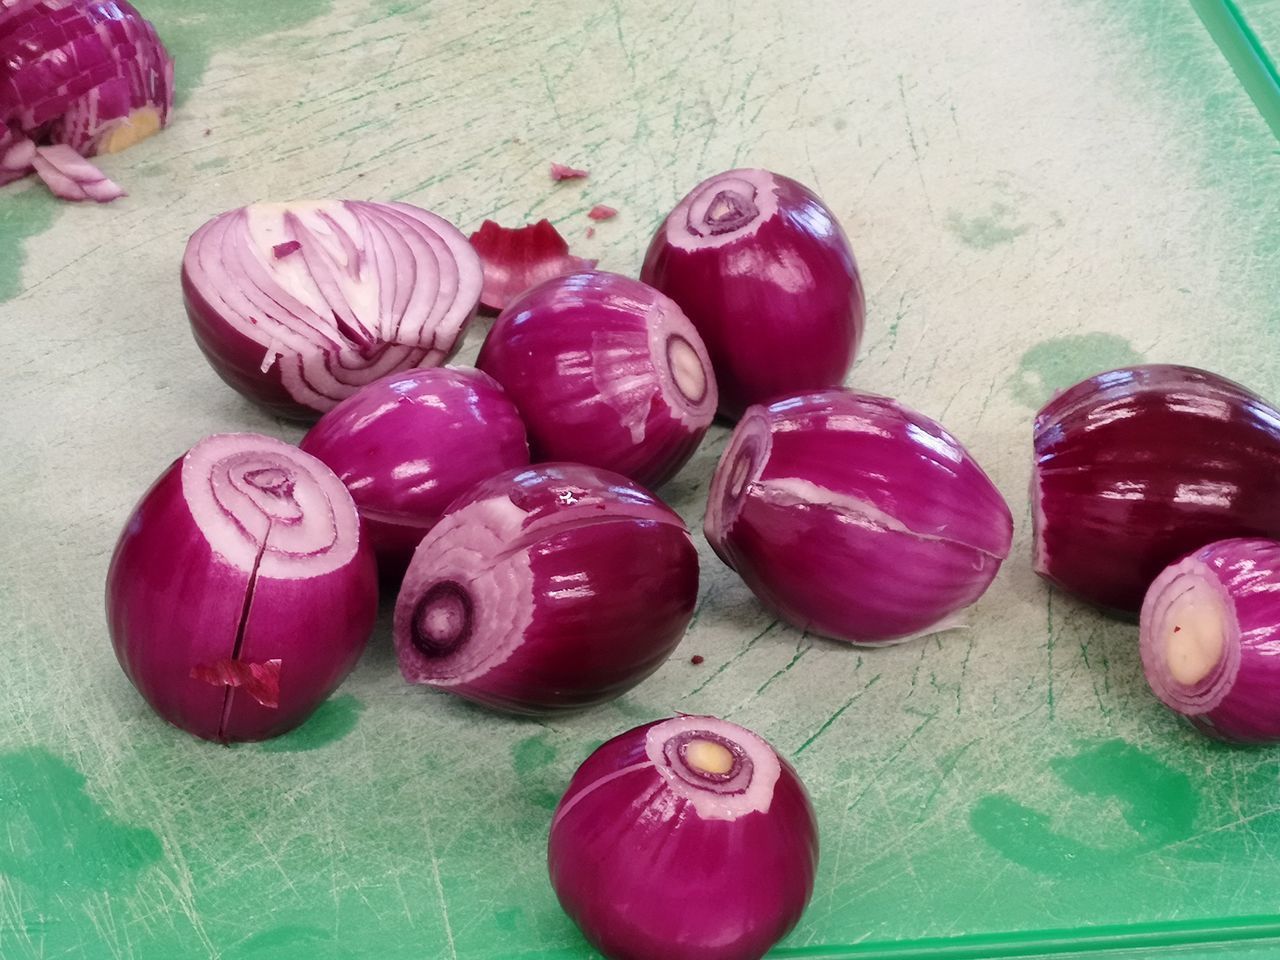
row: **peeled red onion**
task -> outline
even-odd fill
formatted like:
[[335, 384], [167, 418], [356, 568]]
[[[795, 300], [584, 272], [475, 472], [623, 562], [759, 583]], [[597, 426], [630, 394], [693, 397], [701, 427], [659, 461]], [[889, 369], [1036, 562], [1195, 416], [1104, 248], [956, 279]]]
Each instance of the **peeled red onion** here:
[[372, 630], [378, 602], [373, 552], [361, 536], [356, 508], [341, 481], [321, 462], [283, 442], [255, 434], [224, 434], [205, 438], [161, 475], [135, 508], [116, 546], [106, 583], [107, 618], [117, 658], [129, 679], [161, 717], [198, 737], [225, 742], [264, 739], [284, 732], [304, 721], [354, 667]]
[[718, 382], [720, 413], [736, 418], [747, 406], [803, 391], [840, 385], [852, 367], [864, 326], [864, 296], [854, 255], [836, 217], [815, 194], [794, 180], [758, 168], [727, 171], [702, 182], [676, 206], [653, 237], [639, 277], [677, 302], [697, 328], [707, 346]]
[[407, 204], [354, 201], [323, 201], [287, 204], [257, 204], [223, 213], [202, 226], [189, 240], [183, 260], [182, 279], [187, 309], [196, 341], [216, 371], [232, 388], [284, 416], [310, 420], [379, 377], [405, 369], [441, 365], [454, 353], [477, 306], [482, 279], [480, 261], [463, 235], [443, 218]]
[[554, 815], [549, 838], [548, 859], [551, 882], [564, 909], [598, 950], [612, 960], [757, 960], [796, 925], [812, 893], [818, 857], [817, 824], [805, 790], [793, 768], [763, 739], [743, 727], [712, 717], [684, 716], [635, 728], [601, 745], [578, 769]]
[[610, 469], [652, 488], [673, 476], [693, 453], [715, 415], [717, 391], [707, 352], [696, 330], [673, 301], [642, 283], [613, 273], [594, 272], [551, 279], [520, 296], [497, 318], [479, 354], [477, 365], [501, 383], [520, 411], [528, 429], [535, 460], [574, 461]]
[[368, 385], [325, 414], [304, 437], [300, 447], [328, 465], [347, 486], [355, 502], [384, 574], [401, 574], [421, 540], [452, 501], [480, 481], [509, 468], [528, 465], [529, 455], [524, 426], [516, 409], [495, 380], [475, 369], [436, 368], [398, 372]]
[[0, 185], [35, 171], [57, 196], [70, 200], [92, 199], [104, 203], [124, 193], [83, 157], [123, 150], [167, 125], [173, 104], [173, 63], [151, 24], [126, 0], [5, 0], [0, 5], [0, 169]]
[[1280, 665], [1275, 652], [1280, 649], [1280, 542], [1254, 539], [1229, 539], [1207, 545], [1160, 572], [1146, 593], [1140, 617], [1140, 647], [1145, 673], [1153, 691], [1171, 709], [1189, 718], [1202, 731], [1225, 740], [1247, 743], [1280, 742]]
[[734, 432], [713, 477], [705, 521], [706, 536], [721, 559], [738, 572], [760, 600], [793, 625], [836, 639], [865, 644], [880, 644], [954, 626], [953, 615], [976, 601], [990, 585], [1012, 544], [1012, 517], [1002, 496], [964, 447], [939, 424], [888, 399], [846, 390], [828, 390], [806, 394], [749, 409]]
[[1280, 411], [1246, 388], [1207, 371], [1174, 365], [1144, 365], [1103, 372], [1072, 387], [1050, 401], [1035, 418], [1032, 496], [1035, 529], [1033, 562], [1036, 572], [1065, 591], [1128, 618], [1137, 614], [1148, 586], [1166, 565], [1209, 542], [1234, 537], [1280, 537]]
[[537, 714], [583, 707], [615, 698], [654, 672], [678, 644], [694, 612], [699, 566], [692, 540], [680, 517], [649, 493], [617, 474], [577, 464], [542, 464], [493, 476], [456, 501], [421, 543], [404, 578], [394, 614], [395, 643], [402, 673], [409, 682], [430, 685], [507, 712]]

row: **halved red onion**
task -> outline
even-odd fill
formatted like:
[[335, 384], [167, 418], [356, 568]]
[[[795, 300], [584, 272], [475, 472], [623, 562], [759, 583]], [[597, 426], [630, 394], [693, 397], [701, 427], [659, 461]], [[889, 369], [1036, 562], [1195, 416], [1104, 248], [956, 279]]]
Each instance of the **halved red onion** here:
[[224, 434], [205, 438], [161, 475], [132, 513], [116, 547], [105, 584], [107, 618], [117, 658], [129, 679], [161, 717], [198, 737], [225, 742], [264, 739], [284, 732], [304, 721], [353, 668], [372, 630], [377, 606], [376, 575], [371, 547], [361, 538], [358, 515], [344, 485], [322, 462], [278, 440], [253, 434]]
[[712, 177], [697, 186], [666, 218], [647, 251], [640, 278], [677, 301], [698, 329], [710, 353], [720, 390], [720, 412], [734, 418], [748, 406], [800, 391], [840, 385], [851, 369], [864, 327], [864, 296], [854, 255], [836, 217], [814, 193], [792, 179], [760, 169], [738, 169]]
[[707, 716], [681, 716], [631, 729], [602, 745], [579, 767], [555, 813], [549, 835], [548, 860], [551, 882], [562, 906], [593, 945], [611, 960], [757, 960], [796, 925], [813, 891], [818, 856], [817, 823], [805, 789], [793, 768], [762, 738], [741, 726]]
[[492, 378], [475, 369], [438, 368], [394, 373], [365, 387], [325, 414], [302, 440], [300, 447], [330, 466], [349, 489], [377, 555], [383, 576], [401, 575], [418, 544], [453, 500], [482, 480], [507, 469], [529, 464], [529, 452], [523, 424], [515, 407]]
[[126, 0], [5, 0], [0, 6], [0, 143], [0, 185], [34, 171], [63, 199], [107, 202], [125, 194], [83, 157], [123, 150], [167, 125], [173, 102], [173, 63], [151, 24]]
[[1137, 614], [1148, 586], [1166, 565], [1207, 543], [1232, 537], [1280, 537], [1280, 411], [1244, 387], [1206, 371], [1183, 366], [1145, 365], [1104, 372], [1077, 384], [1050, 401], [1036, 416], [1031, 491], [1035, 529], [1033, 564], [1037, 573], [1067, 592], [1107, 610], [1130, 618]]
[[505, 472], [481, 483], [453, 504], [421, 543], [407, 571], [395, 608], [395, 643], [402, 673], [409, 682], [430, 685], [510, 713], [541, 714], [605, 702], [632, 688], [659, 667], [681, 639], [694, 611], [698, 580], [697, 552], [681, 519], [656, 498], [620, 475], [577, 464], [544, 464]]
[[543, 219], [534, 224], [516, 228], [507, 228], [487, 219], [469, 239], [483, 264], [483, 287], [479, 303], [491, 310], [504, 310], [513, 299], [532, 287], [553, 277], [590, 270], [596, 265], [596, 260], [570, 255], [568, 243], [548, 220]]
[[1144, 669], [1152, 690], [1171, 709], [1189, 718], [1201, 730], [1220, 739], [1245, 743], [1280, 743], [1280, 662], [1275, 654], [1280, 647], [1280, 542], [1240, 538], [1213, 542], [1165, 569], [1147, 590], [1140, 617], [1140, 647]]
[[673, 476], [694, 452], [716, 413], [717, 389], [707, 352], [695, 328], [672, 300], [642, 283], [613, 273], [595, 272], [550, 279], [517, 299], [497, 318], [479, 354], [477, 365], [501, 384], [520, 411], [529, 432], [535, 460], [575, 461], [614, 470], [650, 488]]
[[793, 625], [832, 638], [860, 644], [882, 644], [960, 625], [956, 613], [980, 599], [1012, 546], [1012, 518], [1004, 499], [967, 450], [939, 424], [886, 398], [840, 389], [805, 394], [749, 409], [734, 432], [713, 476], [704, 528], [712, 547], [743, 579], [761, 601]]
[[283, 416], [310, 420], [386, 373], [443, 364], [460, 345], [466, 325], [474, 317], [482, 281], [480, 261], [462, 234], [442, 217], [407, 204], [336, 200], [282, 204], [257, 204], [223, 213], [202, 226], [188, 241], [181, 275], [186, 305], [196, 341], [216, 371], [230, 386]]

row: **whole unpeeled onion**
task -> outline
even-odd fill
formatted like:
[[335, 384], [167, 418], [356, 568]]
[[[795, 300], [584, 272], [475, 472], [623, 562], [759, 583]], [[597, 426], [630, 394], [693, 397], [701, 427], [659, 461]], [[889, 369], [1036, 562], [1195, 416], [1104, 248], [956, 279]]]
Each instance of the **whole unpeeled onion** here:
[[255, 434], [224, 434], [205, 438], [162, 474], [133, 511], [115, 548], [106, 583], [107, 619], [117, 658], [129, 679], [161, 717], [198, 737], [226, 742], [264, 739], [284, 732], [304, 721], [354, 667], [372, 630], [377, 606], [376, 575], [371, 547], [361, 538], [359, 517], [344, 485], [323, 463], [283, 442]]

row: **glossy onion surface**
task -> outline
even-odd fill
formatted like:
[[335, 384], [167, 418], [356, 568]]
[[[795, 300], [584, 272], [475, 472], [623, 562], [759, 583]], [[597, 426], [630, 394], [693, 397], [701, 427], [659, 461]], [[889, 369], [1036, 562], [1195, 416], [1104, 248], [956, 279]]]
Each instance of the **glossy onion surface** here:
[[719, 412], [735, 418], [748, 406], [806, 390], [840, 385], [851, 369], [864, 327], [864, 297], [857, 265], [847, 239], [833, 213], [814, 193], [792, 179], [760, 169], [732, 170], [704, 181], [679, 203], [658, 230], [645, 257], [640, 279], [675, 299], [700, 332], [711, 358], [719, 388]]
[[1280, 537], [1280, 411], [1241, 385], [1200, 369], [1168, 365], [1143, 365], [1098, 374], [1063, 392], [1042, 409], [1035, 420], [1032, 498], [1035, 529], [1033, 564], [1037, 573], [1069, 593], [1127, 618], [1137, 615], [1148, 586], [1166, 565], [1210, 542], [1235, 537]]
[[394, 576], [402, 573], [418, 544], [451, 502], [475, 484], [509, 468], [527, 465], [530, 459], [524, 426], [516, 409], [497, 383], [477, 369], [433, 368], [396, 373], [368, 385], [324, 415], [304, 437], [300, 448], [326, 463], [347, 486], [360, 513], [384, 574]]
[[717, 391], [707, 352], [696, 330], [673, 301], [642, 283], [615, 274], [596, 272], [551, 279], [518, 298], [497, 318], [479, 354], [477, 365], [501, 383], [517, 406], [528, 428], [535, 459], [580, 462], [618, 472], [646, 486], [655, 487], [674, 475], [693, 453], [715, 415]]
[[312, 419], [371, 382], [391, 372], [440, 365], [452, 355], [477, 307], [482, 280], [480, 261], [463, 235], [440, 216], [407, 204], [333, 200], [290, 204], [257, 204], [223, 213], [202, 226], [189, 240], [183, 260], [182, 281], [188, 315], [196, 341], [216, 371], [232, 387], [284, 417]]
[[548, 857], [551, 882], [564, 909], [598, 950], [611, 960], [756, 960], [796, 925], [812, 893], [818, 857], [817, 824], [805, 790], [794, 769], [757, 734], [717, 718], [687, 715], [635, 728], [603, 744], [579, 767], [556, 811], [550, 831]]
[[886, 643], [957, 625], [952, 616], [983, 595], [1011, 548], [1012, 518], [1003, 497], [964, 447], [937, 423], [886, 398], [839, 389], [814, 392], [749, 409], [735, 430], [713, 477], [704, 527], [712, 547], [765, 604], [795, 626], [837, 639], [866, 644]]
[[224, 434], [206, 438], [164, 472], [135, 508], [122, 533], [109, 568], [106, 589], [107, 619], [117, 658], [130, 680], [161, 717], [198, 737], [221, 741], [260, 740], [285, 732], [305, 720], [354, 667], [372, 630], [377, 606], [376, 572], [371, 548], [361, 540], [358, 515], [346, 488], [323, 463], [280, 441], [252, 434]]
[[699, 565], [692, 540], [680, 517], [650, 494], [619, 474], [575, 464], [543, 464], [490, 477], [454, 503], [421, 543], [404, 578], [394, 614], [395, 643], [402, 673], [409, 682], [427, 684], [507, 712], [538, 714], [583, 707], [615, 698], [655, 671], [679, 642], [695, 608]]

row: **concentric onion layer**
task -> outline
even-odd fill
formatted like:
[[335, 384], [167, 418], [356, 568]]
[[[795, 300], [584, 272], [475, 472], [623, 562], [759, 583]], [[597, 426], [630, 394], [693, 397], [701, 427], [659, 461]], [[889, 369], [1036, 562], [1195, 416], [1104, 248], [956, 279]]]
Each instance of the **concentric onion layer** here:
[[662, 957], [666, 960], [737, 960], [760, 957], [796, 924], [811, 894], [818, 857], [817, 823], [797, 773], [763, 739], [743, 727], [709, 716], [682, 716], [635, 728], [603, 744], [578, 768], [553, 817], [547, 858], [552, 882], [562, 906], [602, 954], [611, 957]]
[[1041, 576], [1079, 598], [1131, 619], [1138, 613], [1148, 587], [1167, 565], [1210, 542], [1235, 537], [1280, 537], [1280, 410], [1240, 385], [1203, 370], [1173, 365], [1143, 365], [1100, 373], [1064, 391], [1041, 410], [1035, 420], [1033, 480], [1034, 568]]
[[107, 618], [118, 659], [135, 686], [162, 717], [197, 736], [224, 741], [262, 739], [286, 731], [304, 720], [352, 669], [371, 632], [378, 602], [372, 551], [362, 540], [354, 505], [341, 481], [318, 460], [280, 441], [247, 433], [208, 437], [166, 471], [135, 509], [117, 545], [107, 580]]
[[619, 472], [647, 486], [657, 486], [675, 474], [691, 456], [712, 421], [717, 405], [717, 390], [709, 356], [699, 334], [675, 302], [647, 285], [617, 274], [594, 272], [550, 279], [515, 300], [495, 321], [476, 363], [503, 385], [527, 424], [535, 459], [580, 462]]
[[453, 505], [422, 541], [405, 576], [396, 605], [394, 635], [401, 671], [409, 682], [431, 685], [504, 711], [535, 714], [582, 707], [614, 698], [656, 670], [682, 637], [695, 606], [698, 576], [696, 550], [680, 518], [650, 494], [619, 475], [577, 464], [544, 464], [506, 472], [479, 485]]
[[1230, 539], [1210, 544], [1164, 570], [1149, 587], [1140, 615], [1140, 648], [1145, 674], [1154, 693], [1171, 709], [1187, 717], [1208, 734], [1226, 740], [1249, 743], [1280, 741], [1280, 670], [1275, 654], [1280, 638], [1280, 542], [1254, 539]]
[[462, 234], [444, 219], [408, 204], [353, 201], [321, 201], [289, 204], [259, 204], [223, 213], [197, 230], [188, 243], [183, 263], [183, 283], [188, 313], [197, 342], [221, 377], [247, 396], [288, 416], [312, 418], [386, 373], [442, 364], [456, 349], [478, 302], [481, 280], [480, 262]]
[[748, 410], [732, 436], [713, 477], [704, 528], [716, 553], [740, 575], [761, 601], [796, 626], [853, 643], [880, 644], [958, 625], [955, 615], [983, 595], [1010, 549], [1013, 519], [1002, 496], [964, 447], [938, 424], [885, 398], [843, 390], [828, 390], [798, 396]]
[[639, 278], [674, 299], [697, 328], [708, 350], [718, 383], [720, 413], [738, 417], [747, 406], [806, 390], [842, 384], [856, 355], [864, 324], [864, 299], [859, 273], [850, 245], [831, 210], [816, 195], [794, 180], [759, 169], [738, 169], [714, 176], [695, 187], [674, 209], [652, 239]]

